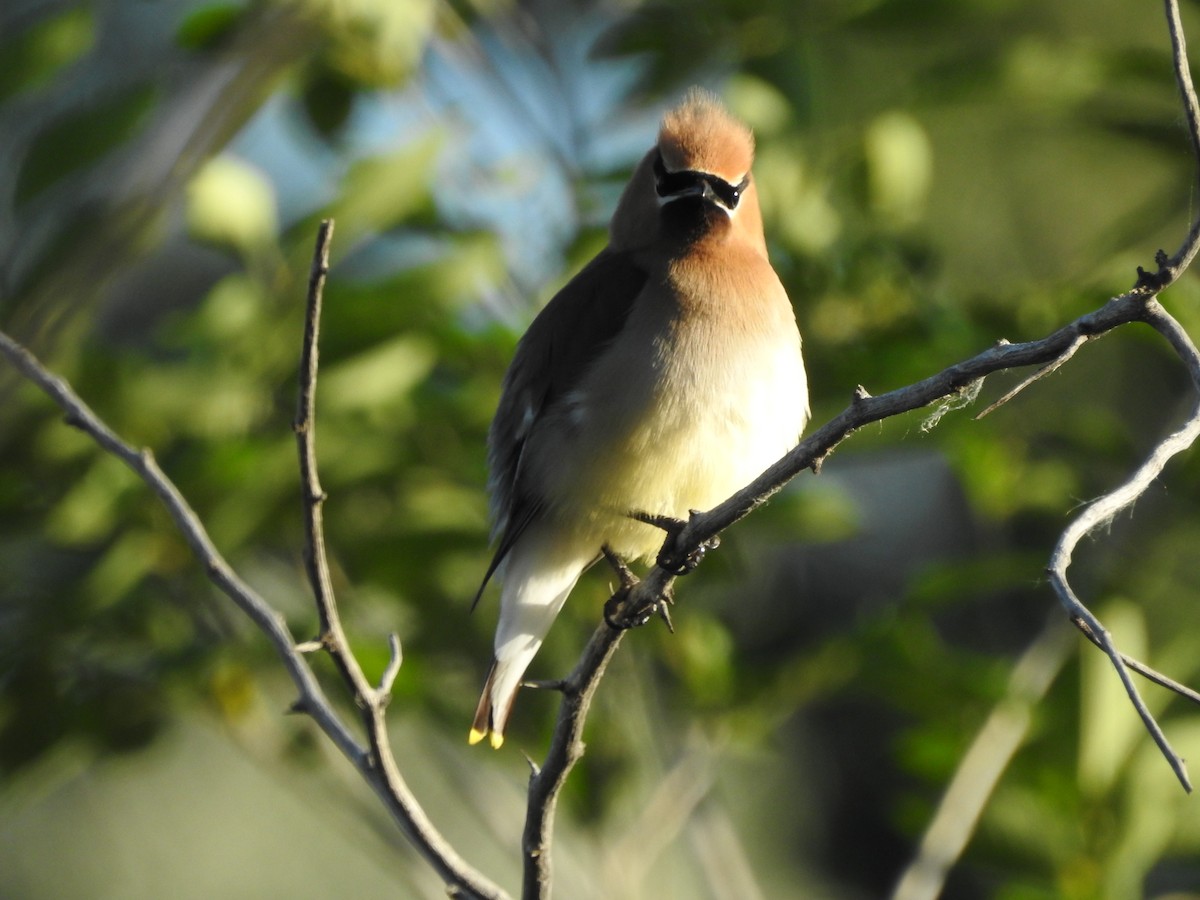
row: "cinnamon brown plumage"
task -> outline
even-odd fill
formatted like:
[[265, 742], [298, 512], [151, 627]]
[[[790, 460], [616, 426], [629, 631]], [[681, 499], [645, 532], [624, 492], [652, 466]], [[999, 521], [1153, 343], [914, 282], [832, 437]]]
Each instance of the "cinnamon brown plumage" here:
[[663, 118], [658, 140], [636, 169], [611, 220], [609, 245], [556, 295], [535, 319], [518, 345], [489, 435], [490, 487], [498, 546], [484, 583], [495, 573], [503, 582], [493, 661], [470, 734], [472, 744], [488, 735], [499, 748], [521, 678], [578, 578], [606, 545], [630, 561], [653, 553], [662, 543], [661, 532], [630, 517], [634, 510], [685, 519], [690, 509], [708, 509], [742, 487], [793, 446], [808, 418], [807, 384], [792, 306], [769, 261], [752, 173], [753, 135], [705, 91], [693, 91]]

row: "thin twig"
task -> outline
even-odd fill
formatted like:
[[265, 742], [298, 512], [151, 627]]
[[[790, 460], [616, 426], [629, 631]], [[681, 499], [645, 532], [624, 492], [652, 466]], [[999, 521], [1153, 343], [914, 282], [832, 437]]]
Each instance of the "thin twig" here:
[[364, 748], [326, 696], [309, 665], [305, 654], [328, 645], [324, 642], [296, 642], [281, 613], [241, 579], [216, 548], [201, 521], [179, 490], [159, 467], [150, 451], [136, 449], [118, 437], [62, 379], [49, 372], [29, 351], [0, 330], [0, 354], [6, 357], [24, 377], [37, 386], [64, 412], [67, 423], [89, 435], [101, 449], [123, 461], [158, 497], [210, 580], [237, 605], [269, 640], [298, 691], [291, 710], [309, 715], [381, 799], [400, 828], [457, 896], [493, 900], [507, 900], [507, 894], [467, 864], [436, 830], [401, 777], [387, 743], [382, 702], [367, 685], [372, 704], [365, 722], [372, 744]]
[[[1122, 653], [1120, 657], [1126, 667], [1152, 682], [1171, 691], [1195, 704], [1200, 705], [1200, 692], [1193, 689], [1174, 680], [1132, 657]], [[1091, 633], [1087, 623], [1081, 620], [1074, 620], [1073, 625], [1098, 648], [1104, 649], [1096, 636]]]
[[[324, 286], [329, 268], [329, 256], [334, 224], [331, 219], [320, 223], [310, 272], [299, 374], [297, 409], [293, 427], [297, 440], [304, 505], [306, 538], [304, 559], [318, 614], [320, 633], [317, 641], [329, 652], [343, 679], [357, 697], [366, 697], [372, 693], [372, 689], [348, 644], [341, 624], [327, 558], [323, 528], [323, 505], [326, 497], [319, 480], [316, 451], [316, 385], [319, 363], [319, 338]], [[369, 711], [363, 708], [364, 722], [369, 722]]]
[[324, 286], [328, 269], [333, 220], [324, 220], [319, 227], [310, 274], [299, 376], [297, 411], [294, 428], [297, 438], [305, 516], [306, 537], [305, 563], [320, 618], [320, 644], [328, 652], [361, 713], [370, 746], [369, 759], [377, 792], [383, 797], [402, 831], [457, 896], [495, 898], [504, 897], [503, 892], [466, 864], [430, 822], [400, 772], [391, 747], [385, 717], [390, 691], [403, 660], [398, 635], [389, 635], [391, 655], [377, 689], [370, 684], [345, 635], [331, 580], [324, 535], [322, 509], [326, 496], [319, 482], [316, 452], [316, 387], [319, 357], [318, 345]]
[[527, 796], [527, 811], [522, 843], [524, 869], [522, 900], [544, 900], [550, 896], [552, 875], [551, 854], [553, 827], [558, 797], [570, 771], [583, 754], [582, 732], [591, 701], [608, 664], [618, 647], [625, 632], [602, 622], [593, 633], [578, 664], [561, 686], [563, 695], [553, 736], [544, 763], [539, 767], [533, 765]]
[[389, 648], [390, 652], [389, 661], [380, 679], [379, 686], [375, 692], [381, 703], [387, 703], [396, 679], [402, 666], [403, 656], [402, 648], [399, 637], [395, 632], [388, 635]]
[[297, 408], [293, 429], [297, 437], [306, 514], [306, 562], [316, 599], [322, 636], [328, 631], [331, 619], [336, 619], [336, 608], [324, 545], [321, 511], [326, 496], [320, 486], [316, 462], [315, 424], [316, 385], [319, 363], [319, 337], [324, 288], [329, 268], [329, 257], [334, 225], [333, 220], [323, 220], [319, 226], [308, 284], [305, 321], [300, 363]]
[[[1192, 81], [1184, 34], [1177, 0], [1164, 0], [1169, 35], [1172, 47], [1173, 68], [1188, 127], [1188, 132], [1195, 158], [1200, 164], [1200, 103]], [[1156, 260], [1159, 270], [1154, 277], [1162, 283], [1156, 285], [1160, 290], [1177, 279], [1193, 260], [1200, 247], [1200, 215], [1192, 223], [1188, 234], [1179, 250], [1173, 257], [1167, 258], [1161, 253]], [[1197, 182], [1200, 183], [1200, 165], [1197, 171]]]
[[980, 420], [1009, 402], [1031, 385], [1041, 380], [1056, 371], [1071, 358], [1081, 346], [1089, 340], [1089, 336], [1079, 335], [1060, 355], [1024, 379], [998, 399], [974, 416], [974, 420]]
[[[1132, 506], [1144, 493], [1173, 456], [1191, 447], [1200, 434], [1200, 397], [1181, 428], [1160, 441], [1126, 482], [1088, 505], [1065, 529], [1051, 556], [1048, 571], [1049, 580], [1071, 620], [1078, 623], [1090, 639], [1107, 654], [1118, 674], [1135, 709], [1184, 788], [1190, 792], [1191, 786], [1184, 762], [1172, 749], [1165, 735], [1144, 702], [1130, 676], [1125, 656], [1119, 652], [1107, 631], [1075, 593], [1068, 580], [1067, 571], [1075, 548], [1084, 537], [1109, 523], [1117, 513]], [[1156, 301], [1147, 309], [1147, 320], [1162, 333], [1169, 334], [1172, 343], [1188, 363], [1189, 371], [1200, 374], [1200, 354], [1180, 326]]]
[[[1192, 80], [1185, 39], [1177, 0], [1165, 0], [1165, 10], [1172, 49], [1174, 72], [1180, 92], [1194, 155], [1200, 162], [1200, 104]], [[1187, 267], [1181, 256], [1177, 256], [1177, 264]]]

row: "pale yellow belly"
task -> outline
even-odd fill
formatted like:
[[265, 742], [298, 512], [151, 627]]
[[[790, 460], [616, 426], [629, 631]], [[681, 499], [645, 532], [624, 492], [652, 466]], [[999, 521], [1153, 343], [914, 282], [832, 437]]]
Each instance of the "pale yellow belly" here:
[[598, 547], [605, 543], [630, 560], [656, 552], [665, 538], [661, 531], [633, 520], [628, 513], [639, 511], [686, 519], [690, 509], [708, 510], [744, 486], [794, 446], [807, 417], [807, 392], [799, 354], [779, 353], [777, 359], [751, 359], [744, 366], [726, 366], [725, 377], [705, 391], [683, 379], [679, 391], [660, 391], [629, 427], [617, 416], [597, 416], [582, 426], [574, 439], [580, 442], [571, 458], [587, 461], [566, 474], [557, 490], [560, 521], [577, 523], [579, 541]]

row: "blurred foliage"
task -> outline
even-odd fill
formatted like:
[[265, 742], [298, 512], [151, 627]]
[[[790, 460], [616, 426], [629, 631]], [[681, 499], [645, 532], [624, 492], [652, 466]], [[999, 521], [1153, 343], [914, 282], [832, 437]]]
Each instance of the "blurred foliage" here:
[[[604, 224], [629, 169], [652, 140], [657, 112], [689, 82], [712, 84], [758, 134], [757, 172], [773, 259], [798, 307], [818, 423], [843, 408], [857, 383], [877, 393], [924, 377], [997, 341], [1037, 338], [1128, 287], [1159, 246], [1175, 249], [1197, 200], [1159, 9], [1008, 0], [520, 2], [391, 0], [144, 4], [17, 0], [0, 11], [0, 324], [39, 350], [119, 434], [154, 451], [233, 563], [307, 637], [316, 626], [299, 566], [302, 531], [291, 421], [304, 289], [317, 220], [337, 219], [322, 341], [318, 442], [333, 566], [351, 638], [372, 674], [386, 665], [385, 633], [396, 629], [406, 647], [393, 710], [447, 766], [493, 768], [519, 787], [522, 761], [479, 752], [454, 763], [484, 670], [495, 610], [467, 611], [487, 559], [484, 435], [515, 340], [538, 306], [602, 245]], [[630, 636], [602, 690], [562, 818], [583, 850], [563, 877], [574, 897], [602, 871], [611, 896], [753, 896], [710, 870], [720, 821], [763, 896], [882, 896], [896, 880], [975, 733], [1006, 693], [1011, 667], [1054, 601], [1039, 574], [1068, 514], [1122, 478], [1189, 401], [1186, 375], [1154, 336], [1129, 327], [1087, 348], [1058, 373], [981, 422], [970, 417], [1020, 376], [990, 378], [976, 407], [950, 412], [926, 435], [919, 413], [856, 434], [826, 466], [741, 525], [679, 592], [676, 635], [654, 627]], [[298, 765], [316, 765], [305, 723], [276, 716], [287, 703], [269, 649], [207, 584], [167, 519], [135, 478], [68, 427], [37, 393], [0, 370], [0, 772], [16, 785], [67, 755], [94, 764], [153, 746], [186, 716], [209, 715]], [[1099, 655], [1084, 649], [1034, 707], [1029, 739], [999, 782], [946, 897], [1180, 897], [1200, 886], [1197, 821]], [[1183, 681], [1200, 679], [1200, 635], [1193, 623], [1200, 468], [1187, 459], [1168, 467], [1163, 487], [1078, 554], [1074, 577], [1126, 649]], [[570, 668], [607, 592], [604, 572], [586, 577], [532, 673], [551, 678]], [[510, 743], [539, 757], [553, 720], [553, 697], [522, 695]], [[1186, 756], [1200, 757], [1200, 718], [1148, 687], [1168, 734]], [[522, 813], [508, 794], [477, 792], [438, 821], [480, 818], [513, 824]], [[1196, 284], [1189, 276], [1166, 300], [1194, 334], [1200, 326]], [[673, 776], [711, 789], [670, 828]], [[494, 841], [515, 859], [512, 836], [497, 826]]]

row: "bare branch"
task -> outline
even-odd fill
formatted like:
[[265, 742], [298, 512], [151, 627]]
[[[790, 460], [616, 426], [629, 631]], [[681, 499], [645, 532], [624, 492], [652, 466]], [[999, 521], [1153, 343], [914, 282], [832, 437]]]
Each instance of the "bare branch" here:
[[[1174, 752], [1161, 728], [1142, 699], [1130, 675], [1125, 657], [1116, 647], [1109, 633], [1075, 594], [1066, 576], [1074, 549], [1082, 538], [1107, 524], [1118, 513], [1131, 507], [1143, 494], [1173, 456], [1191, 447], [1200, 434], [1200, 353], [1184, 328], [1155, 300], [1148, 302], [1144, 319], [1168, 340], [1187, 369], [1198, 397], [1189, 416], [1177, 430], [1160, 441], [1145, 460], [1125, 483], [1091, 503], [1065, 530], [1053, 551], [1048, 568], [1049, 579], [1068, 615], [1111, 660], [1132, 704], [1185, 790], [1192, 791], [1184, 760]], [[1196, 160], [1200, 167], [1200, 106], [1192, 82], [1177, 0], [1164, 0], [1172, 47], [1174, 66]], [[1139, 283], [1152, 286], [1156, 294], [1174, 282], [1192, 261], [1200, 247], [1200, 217], [1196, 219], [1179, 250], [1170, 259], [1161, 250], [1156, 259], [1159, 269], [1152, 277], [1139, 269]], [[1194, 692], [1178, 691], [1191, 698]]]
[[[1122, 325], [1144, 320], [1162, 333], [1180, 356], [1200, 390], [1200, 359], [1186, 333], [1154, 300], [1158, 293], [1176, 281], [1200, 249], [1200, 215], [1174, 257], [1158, 252], [1153, 274], [1139, 268], [1136, 285], [1098, 309], [1071, 322], [1041, 340], [1013, 344], [1001, 338], [994, 347], [912, 385], [873, 397], [862, 385], [856, 386], [850, 406], [817, 430], [745, 488], [708, 512], [694, 512], [684, 527], [670, 530], [653, 570], [636, 586], [623, 585], [605, 607], [617, 602], [633, 619], [662, 601], [685, 562], [729, 527], [763, 504], [804, 469], [816, 471], [844, 439], [863, 426], [961, 394], [994, 372], [1034, 365], [1044, 368], [999, 401], [998, 405], [1057, 368], [1086, 343]], [[558, 790], [582, 752], [580, 736], [588, 705], [579, 698], [591, 695], [621, 635], [602, 624], [569, 681], [578, 689], [565, 691], [552, 745], [540, 773], [531, 780], [525, 835], [526, 873], [523, 897], [527, 899], [549, 897], [550, 863], [547, 852]], [[1136, 500], [1170, 457], [1191, 444], [1199, 427], [1194, 414], [1181, 430], [1166, 438], [1128, 484], [1096, 502], [1065, 532], [1052, 558], [1051, 570], [1061, 573], [1055, 589], [1071, 591], [1064, 574], [1070, 551], [1084, 534]], [[1191, 790], [1182, 762], [1170, 747], [1128, 676], [1129, 668], [1193, 701], [1200, 695], [1120, 653], [1095, 617], [1069, 593], [1072, 620], [1109, 655], [1140, 716], [1185, 788]], [[1190, 77], [1176, 0], [1165, 0], [1178, 84], [1185, 104], [1193, 146], [1200, 161], [1200, 108]], [[1126, 490], [1136, 480], [1138, 488]]]
[[[1189, 135], [1196, 160], [1200, 165], [1200, 104], [1192, 81], [1184, 34], [1177, 0], [1164, 0], [1169, 34], [1172, 46], [1174, 70], [1188, 126]], [[1170, 281], [1177, 279], [1192, 261], [1200, 247], [1200, 216], [1193, 222], [1188, 235], [1180, 249], [1172, 258], [1165, 260], [1160, 257], [1156, 261], [1160, 268], [1160, 276], [1165, 268], [1169, 274]], [[1196, 176], [1200, 181], [1200, 167]], [[1160, 288], [1167, 286], [1165, 282]]]
[[[383, 713], [385, 700], [363, 679], [365, 704], [364, 721], [370, 740], [369, 748], [362, 746], [330, 702], [308, 664], [305, 654], [322, 648], [334, 652], [328, 635], [340, 635], [340, 624], [324, 633], [319, 641], [296, 642], [281, 614], [241, 579], [216, 548], [200, 520], [173, 482], [161, 471], [149, 450], [137, 450], [123, 441], [88, 406], [64, 380], [50, 373], [29, 351], [0, 330], [0, 353], [63, 410], [67, 422], [90, 436], [105, 451], [122, 460], [154, 492], [189, 545], [210, 580], [238, 606], [270, 641], [299, 693], [291, 709], [311, 717], [382, 800], [401, 830], [445, 881], [454, 896], [502, 900], [509, 896], [462, 860], [431, 823], [399, 773], [388, 742]], [[321, 276], [316, 280], [317, 308], [331, 231], [324, 229], [318, 242]], [[334, 642], [361, 677], [361, 668], [349, 653], [343, 638]], [[319, 491], [315, 481], [306, 482], [307, 497], [314, 498]], [[337, 623], [336, 606], [329, 607], [332, 623]]]
[[[1048, 568], [1049, 579], [1068, 614], [1109, 657], [1145, 726], [1172, 767], [1184, 788], [1190, 792], [1191, 786], [1183, 760], [1174, 752], [1158, 724], [1146, 706], [1131, 678], [1123, 655], [1117, 650], [1108, 632], [1075, 594], [1067, 578], [1067, 571], [1075, 548], [1084, 537], [1109, 523], [1116, 514], [1132, 506], [1143, 494], [1173, 456], [1191, 447], [1200, 433], [1200, 398], [1181, 428], [1160, 441], [1142, 464], [1125, 483], [1089, 504], [1067, 527], [1053, 551]], [[1200, 353], [1180, 326], [1155, 300], [1147, 308], [1147, 321], [1167, 337], [1180, 353], [1195, 378], [1200, 371]]]
[[1120, 326], [1146, 319], [1146, 305], [1154, 294], [1146, 287], [1137, 287], [1108, 301], [1104, 306], [1077, 319], [1040, 340], [1018, 343], [1002, 342], [917, 383], [873, 397], [861, 390], [846, 409], [806, 437], [800, 444], [751, 483], [715, 508], [692, 516], [685, 527], [663, 548], [668, 561], [685, 558], [687, 554], [763, 504], [800, 472], [821, 464], [846, 437], [868, 424], [915, 410], [962, 391], [969, 384], [999, 371], [1048, 363], [1060, 356], [1080, 339], [1096, 338]]
[[324, 220], [319, 227], [310, 273], [299, 375], [297, 411], [293, 426], [297, 440], [305, 517], [306, 542], [304, 554], [306, 569], [318, 611], [320, 633], [317, 641], [331, 656], [342, 678], [360, 704], [364, 721], [369, 731], [372, 718], [369, 704], [364, 704], [375, 692], [350, 648], [341, 623], [327, 558], [323, 528], [323, 505], [327, 497], [320, 484], [316, 455], [316, 430], [315, 413], [319, 350], [318, 346], [324, 286], [329, 266], [329, 256], [334, 224], [332, 220]]
[[315, 596], [320, 621], [321, 639], [325, 641], [338, 618], [325, 550], [322, 519], [322, 506], [326, 496], [319, 483], [315, 444], [315, 416], [316, 384], [319, 361], [318, 347], [323, 290], [329, 266], [329, 254], [333, 231], [333, 220], [324, 220], [319, 227], [310, 273], [300, 367], [297, 411], [293, 426], [297, 438], [305, 505], [306, 545], [305, 556], [307, 569]]
[[[1195, 704], [1200, 705], [1200, 692], [1178, 682], [1137, 660], [1124, 654], [1120, 654], [1121, 659], [1126, 667], [1152, 682], [1171, 691]], [[1072, 622], [1086, 638], [1099, 648], [1103, 649], [1098, 638], [1091, 633], [1086, 623], [1077, 619]]]
[[543, 900], [550, 896], [552, 870], [550, 851], [558, 796], [570, 771], [583, 754], [582, 732], [591, 701], [608, 664], [626, 632], [602, 622], [593, 633], [576, 668], [561, 685], [563, 696], [550, 747], [541, 767], [533, 766], [528, 791], [526, 820], [522, 840], [524, 867], [522, 900]]
[[388, 638], [390, 653], [389, 661], [381, 677], [376, 693], [381, 703], [387, 703], [390, 698], [390, 694], [403, 662], [403, 654], [401, 644], [397, 633], [390, 633]]
[[387, 731], [385, 713], [391, 689], [403, 661], [398, 635], [389, 635], [391, 655], [377, 690], [370, 684], [346, 639], [330, 577], [323, 527], [322, 509], [326, 496], [320, 485], [316, 457], [315, 411], [318, 364], [318, 344], [324, 284], [328, 270], [333, 220], [324, 220], [319, 228], [310, 275], [300, 369], [297, 411], [294, 427], [297, 439], [305, 513], [306, 538], [305, 563], [320, 619], [320, 644], [328, 652], [361, 713], [371, 747], [367, 759], [372, 777], [368, 779], [391, 811], [400, 828], [426, 860], [435, 868], [456, 896], [491, 898], [501, 898], [506, 895], [463, 861], [431, 823], [408, 786], [397, 765]]
[[1079, 335], [1061, 354], [1039, 369], [1024, 379], [1014, 387], [975, 416], [975, 420], [980, 420], [1013, 399], [1028, 387], [1056, 371], [1066, 362], [1073, 357], [1075, 353], [1090, 337], [1085, 335]]

